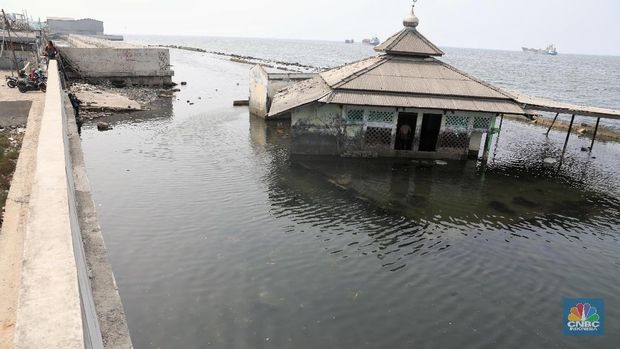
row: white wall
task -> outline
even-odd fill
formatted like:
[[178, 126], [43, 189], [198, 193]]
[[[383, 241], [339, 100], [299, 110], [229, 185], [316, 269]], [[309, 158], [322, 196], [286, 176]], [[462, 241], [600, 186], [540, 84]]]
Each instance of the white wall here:
[[68, 60], [70, 64], [76, 66], [81, 76], [90, 78], [105, 77], [126, 77], [149, 76], [172, 76], [173, 74], [170, 68], [170, 57], [168, 49], [150, 48], [68, 48], [59, 48], [62, 56]]

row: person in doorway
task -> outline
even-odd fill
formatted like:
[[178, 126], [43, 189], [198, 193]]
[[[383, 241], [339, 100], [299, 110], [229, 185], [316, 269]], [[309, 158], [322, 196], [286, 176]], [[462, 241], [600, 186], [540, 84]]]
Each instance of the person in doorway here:
[[45, 56], [50, 60], [56, 59], [56, 57], [58, 54], [58, 52], [52, 41], [50, 40], [44, 50], [44, 56]]
[[411, 150], [412, 132], [411, 126], [407, 124], [402, 124], [404, 125], [401, 125], [398, 131], [396, 143], [396, 149], [399, 150]]

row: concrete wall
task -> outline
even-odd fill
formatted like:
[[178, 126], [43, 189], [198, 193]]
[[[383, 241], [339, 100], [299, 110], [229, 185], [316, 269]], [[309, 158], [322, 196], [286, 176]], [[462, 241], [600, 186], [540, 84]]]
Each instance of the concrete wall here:
[[80, 78], [109, 79], [119, 79], [125, 81], [129, 85], [165, 85], [171, 83], [173, 74], [170, 68], [170, 57], [168, 49], [145, 48], [129, 49], [105, 48], [60, 48], [61, 54], [71, 67], [75, 69]]
[[91, 34], [95, 35], [104, 33], [104, 29], [103, 22], [98, 20], [90, 19], [81, 19], [77, 20], [71, 19], [48, 19], [47, 22], [50, 33], [66, 33], [87, 34]]
[[297, 82], [309, 79], [317, 75], [312, 73], [278, 72], [269, 72], [262, 65], [257, 65], [250, 70], [250, 104], [249, 108], [252, 115], [263, 117], [267, 115], [271, 105], [271, 100], [276, 93], [282, 89]]
[[342, 109], [340, 105], [314, 103], [295, 109], [291, 115], [291, 134], [292, 138], [291, 151], [295, 154], [309, 154], [336, 155], [340, 154], [341, 149], [340, 144], [342, 137], [341, 121]]
[[122, 77], [126, 76], [130, 77], [137, 76], [171, 76], [169, 51], [166, 49], [156, 49], [152, 48], [144, 49], [122, 49], [100, 48], [61, 48], [61, 54], [69, 60], [70, 64], [77, 66], [81, 75], [85, 77]]
[[[34, 52], [27, 49], [26, 51], [16, 50], [15, 55], [17, 59], [19, 68], [23, 68], [28, 62], [36, 62]], [[5, 50], [0, 58], [0, 70], [14, 70], [15, 68], [14, 59], [11, 51]], [[4, 83], [3, 79], [0, 83]], [[0, 78], [5, 78], [2, 75]]]
[[[17, 294], [15, 323], [11, 348], [132, 348], [121, 302], [107, 257], [85, 173], [79, 138], [73, 115], [66, 96], [61, 89], [57, 61], [51, 61], [48, 70], [48, 85], [43, 113], [38, 125], [28, 124], [27, 135], [31, 133], [33, 127], [39, 126], [36, 149], [36, 160], [30, 173], [31, 188], [27, 203], [27, 213], [24, 219], [23, 250]], [[32, 138], [25, 138], [24, 148], [29, 149]], [[104, 336], [99, 322], [104, 324]], [[21, 181], [20, 176], [13, 181]]]
[[268, 103], [267, 99], [268, 79], [267, 73], [262, 66], [256, 65], [250, 70], [249, 99], [249, 109], [251, 114], [260, 117], [265, 117], [268, 112]]
[[22, 274], [15, 331], [15, 348], [40, 348], [47, 347], [84, 348], [84, 332], [76, 263], [71, 229], [68, 194], [68, 183], [65, 154], [64, 129], [60, 83], [56, 63], [52, 61], [49, 68], [48, 87], [37, 152], [37, 165], [35, 170], [24, 247]]

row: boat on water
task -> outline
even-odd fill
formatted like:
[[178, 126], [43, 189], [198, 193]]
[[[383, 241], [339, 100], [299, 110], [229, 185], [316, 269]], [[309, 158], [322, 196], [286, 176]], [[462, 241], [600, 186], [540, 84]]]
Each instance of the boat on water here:
[[553, 44], [552, 44], [547, 47], [548, 48], [542, 49], [538, 49], [522, 47], [523, 52], [530, 52], [548, 55], [558, 55], [558, 54], [557, 50]]
[[356, 43], [355, 42], [355, 40], [353, 39], [347, 39], [346, 38], [345, 43], [350, 44]]
[[374, 37], [371, 39], [365, 39], [362, 41], [364, 44], [368, 44], [371, 45], [376, 46], [380, 44], [380, 41], [378, 37]]

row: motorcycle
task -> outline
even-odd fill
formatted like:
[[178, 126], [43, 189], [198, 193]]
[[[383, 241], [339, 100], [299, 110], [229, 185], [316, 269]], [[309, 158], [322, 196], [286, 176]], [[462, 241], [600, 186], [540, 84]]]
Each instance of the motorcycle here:
[[22, 79], [18, 81], [17, 86], [18, 90], [22, 93], [25, 93], [29, 91], [41, 91], [45, 93], [46, 91], [46, 83], [43, 81], [33, 81], [26, 79]]
[[17, 78], [13, 76], [5, 76], [6, 83], [9, 88], [13, 88], [17, 87], [18, 78]]
[[17, 80], [17, 88], [21, 93], [25, 93], [29, 91], [39, 91], [46, 92], [46, 84], [47, 78], [43, 75], [41, 71], [37, 69], [38, 70], [33, 70], [30, 76], [27, 76], [23, 70], [20, 71], [20, 79]]

